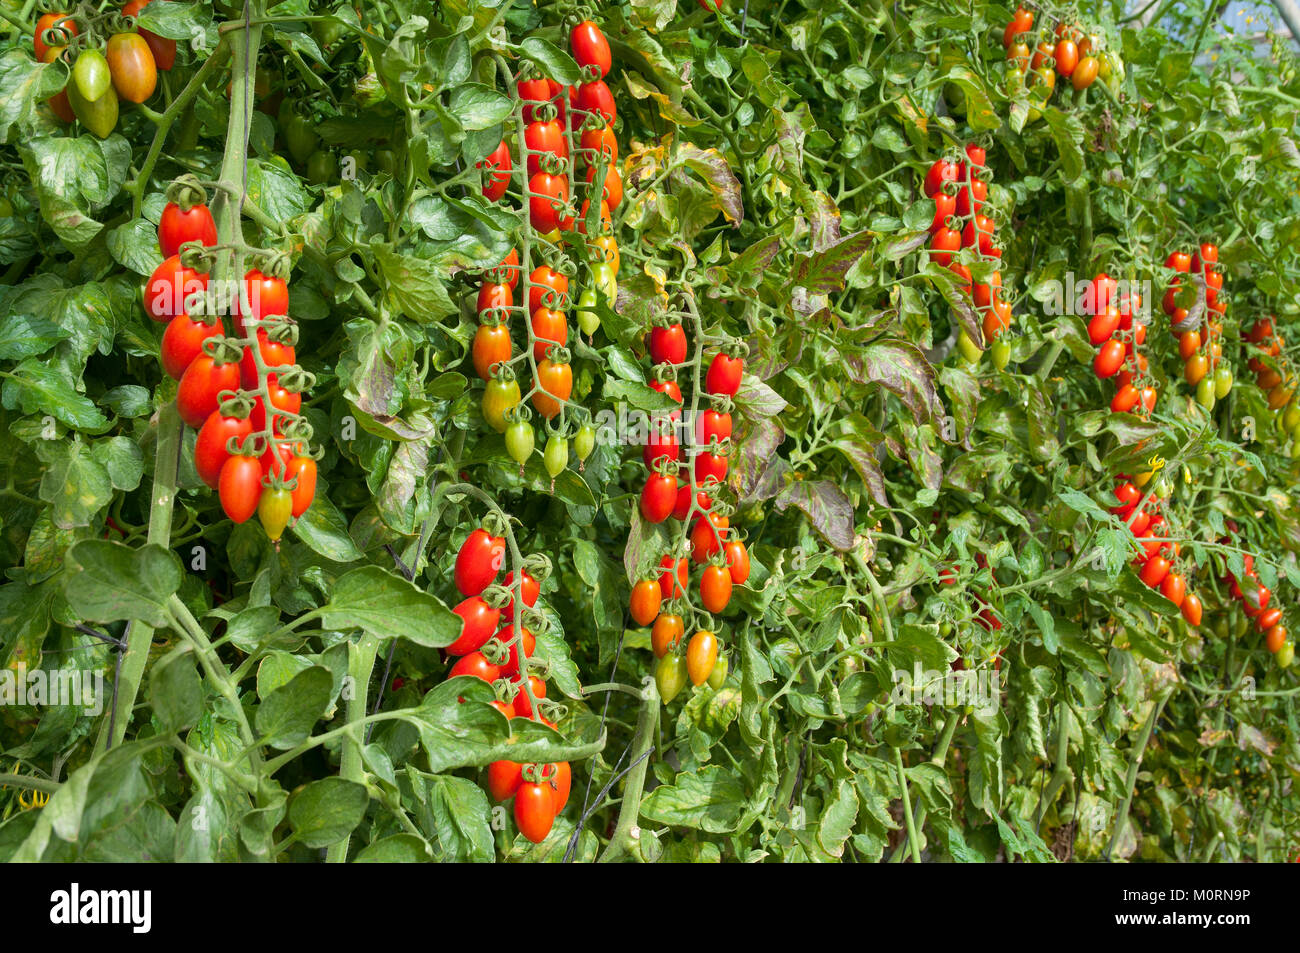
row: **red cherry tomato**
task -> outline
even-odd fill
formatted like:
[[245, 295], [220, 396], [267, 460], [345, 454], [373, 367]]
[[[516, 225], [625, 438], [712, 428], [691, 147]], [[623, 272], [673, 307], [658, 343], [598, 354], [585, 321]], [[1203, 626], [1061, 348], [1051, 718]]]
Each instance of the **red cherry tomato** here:
[[207, 204], [196, 204], [187, 211], [183, 211], [180, 206], [173, 202], [169, 202], [163, 211], [158, 228], [158, 238], [161, 252], [165, 259], [177, 253], [184, 242], [197, 241], [206, 247], [216, 245], [218, 240], [216, 225]]
[[209, 487], [216, 488], [224, 465], [231, 456], [227, 448], [231, 437], [235, 438], [239, 445], [252, 433], [253, 428], [249, 419], [223, 415], [219, 410], [214, 410], [200, 427], [196, 440], [194, 452], [195, 469], [200, 477]]
[[481, 528], [470, 533], [458, 551], [454, 571], [454, 583], [463, 596], [477, 596], [495, 581], [505, 557], [505, 538], [493, 536]]
[[180, 256], [173, 254], [162, 262], [154, 271], [144, 289], [144, 301], [146, 310], [154, 320], [167, 321], [179, 314], [186, 313], [185, 300], [190, 295], [206, 289], [209, 281], [208, 275], [182, 265]]
[[181, 378], [176, 398], [179, 415], [190, 427], [199, 428], [218, 407], [220, 394], [224, 391], [239, 390], [240, 383], [238, 363], [216, 364], [211, 356], [203, 353], [189, 365]]

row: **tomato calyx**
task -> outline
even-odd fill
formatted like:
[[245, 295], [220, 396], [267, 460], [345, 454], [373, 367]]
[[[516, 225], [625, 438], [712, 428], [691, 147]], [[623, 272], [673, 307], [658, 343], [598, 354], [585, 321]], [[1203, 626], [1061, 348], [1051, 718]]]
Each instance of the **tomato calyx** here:
[[186, 173], [176, 178], [169, 184], [164, 193], [166, 200], [178, 206], [182, 211], [188, 213], [193, 207], [207, 204], [207, 194], [196, 176], [191, 173]]

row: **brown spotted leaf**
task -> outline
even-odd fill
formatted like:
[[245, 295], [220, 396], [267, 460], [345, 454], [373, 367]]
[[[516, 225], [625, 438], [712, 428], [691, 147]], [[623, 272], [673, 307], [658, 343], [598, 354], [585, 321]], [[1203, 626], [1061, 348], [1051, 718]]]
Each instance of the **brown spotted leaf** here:
[[825, 540], [838, 551], [845, 552], [852, 548], [854, 540], [854, 510], [851, 502], [843, 490], [830, 481], [796, 481], [789, 484], [776, 498], [777, 509], [783, 511], [793, 504], [806, 515], [810, 523]]
[[899, 398], [908, 408], [918, 423], [928, 421], [943, 411], [936, 392], [934, 370], [916, 345], [897, 339], [885, 339], [874, 343], [857, 353], [844, 352], [843, 361], [846, 373], [858, 382], [879, 384]]
[[869, 232], [863, 231], [850, 236], [822, 251], [796, 256], [791, 281], [791, 285], [805, 287], [810, 294], [830, 294], [843, 290], [847, 272], [869, 248], [873, 240]]
[[682, 143], [679, 150], [685, 165], [707, 184], [715, 199], [719, 209], [730, 223], [737, 225], [743, 221], [744, 213], [740, 184], [721, 152], [713, 148], [701, 149], [690, 143]]

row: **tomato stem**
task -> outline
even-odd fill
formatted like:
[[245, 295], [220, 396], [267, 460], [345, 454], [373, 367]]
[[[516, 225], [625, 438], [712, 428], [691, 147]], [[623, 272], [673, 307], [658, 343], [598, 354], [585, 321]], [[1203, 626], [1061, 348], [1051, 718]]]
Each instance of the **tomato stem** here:
[[[174, 401], [168, 401], [159, 410], [158, 433], [147, 542], [170, 549], [173, 511], [183, 425]], [[115, 686], [113, 712], [121, 711], [121, 717], [111, 717], [103, 723], [96, 745], [96, 752], [102, 752], [121, 743], [128, 727], [152, 644], [153, 628], [137, 619], [128, 624], [125, 636], [126, 645]]]
[[[367, 716], [367, 703], [369, 686], [379, 646], [379, 638], [368, 632], [363, 632], [359, 640], [348, 644], [349, 658], [348, 673], [352, 683], [351, 689], [352, 693], [347, 702], [346, 710], [348, 730], [344, 737], [340, 761], [340, 777], [364, 786], [364, 772], [361, 753], [362, 739], [358, 730]], [[326, 862], [332, 863], [346, 862], [351, 838], [350, 832], [327, 849]]]
[[[640, 833], [637, 827], [641, 799], [659, 721], [660, 707], [660, 696], [653, 677], [646, 677], [641, 693], [642, 701], [634, 735], [629, 749], [633, 759], [632, 766], [628, 773], [615, 830], [597, 862], [606, 863], [621, 859], [639, 845]], [[633, 856], [645, 859], [638, 849]]]
[[906, 771], [902, 757], [901, 749], [895, 747], [894, 754], [900, 788], [900, 795], [902, 802], [907, 833], [907, 839], [913, 863], [921, 863], [918, 833], [914, 819], [909, 795]]

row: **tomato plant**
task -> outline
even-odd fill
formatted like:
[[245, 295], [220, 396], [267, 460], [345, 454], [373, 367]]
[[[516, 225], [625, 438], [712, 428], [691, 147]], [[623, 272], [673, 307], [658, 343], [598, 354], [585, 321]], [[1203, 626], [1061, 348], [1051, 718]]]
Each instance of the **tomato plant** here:
[[1300, 845], [1293, 606], [1300, 587], [1300, 394], [1296, 54], [1225, 26], [1218, 4], [1158, 5], [1148, 19], [1112, 5], [697, 3], [179, 3], [8, 4], [0, 26], [0, 428], [8, 466], [0, 494], [0, 701], [10, 672], [77, 673], [103, 686], [101, 710], [0, 704], [0, 752], [23, 751], [21, 768], [0, 767], [0, 856], [7, 860], [366, 861], [668, 860], [672, 861], [1281, 860]]

